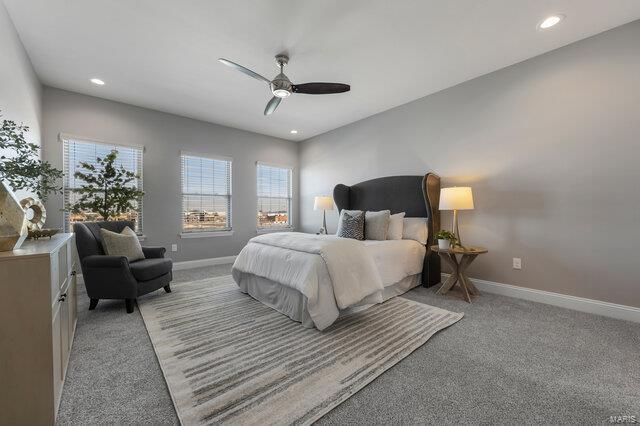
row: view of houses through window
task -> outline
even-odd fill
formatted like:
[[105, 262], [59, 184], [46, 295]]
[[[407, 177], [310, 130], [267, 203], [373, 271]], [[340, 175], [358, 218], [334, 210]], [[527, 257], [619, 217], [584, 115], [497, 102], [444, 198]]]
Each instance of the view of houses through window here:
[[[182, 233], [227, 231], [232, 229], [231, 203], [232, 199], [232, 159], [223, 157], [210, 157], [187, 153], [181, 153], [182, 224]], [[291, 226], [292, 188], [292, 169], [257, 162], [257, 229], [287, 228]], [[82, 162], [96, 164], [96, 157], [104, 157], [114, 149], [119, 152], [115, 163], [141, 177], [133, 185], [142, 188], [143, 148], [71, 139], [64, 139], [64, 169], [65, 177], [64, 192], [65, 206], [75, 202], [78, 196], [70, 190], [79, 187], [83, 182], [73, 175], [79, 170]], [[97, 214], [88, 211], [79, 213], [65, 212], [65, 229], [69, 230], [72, 223], [82, 221], [105, 220]], [[136, 231], [142, 234], [142, 198], [136, 202], [138, 208], [110, 220], [133, 220], [136, 224]]]
[[226, 158], [204, 157], [182, 153], [181, 158], [182, 180], [182, 232], [210, 232], [231, 230], [231, 184], [232, 160]]
[[[70, 190], [80, 187], [84, 183], [82, 179], [74, 177], [76, 171], [87, 172], [81, 168], [81, 163], [96, 164], [96, 157], [103, 158], [113, 150], [118, 152], [115, 163], [117, 167], [121, 166], [141, 177], [131, 184], [141, 189], [143, 185], [142, 173], [143, 157], [143, 151], [142, 147], [125, 146], [98, 142], [70, 139], [63, 139], [64, 145], [64, 162], [63, 166], [64, 176], [64, 206], [75, 203], [80, 196]], [[65, 212], [65, 231], [69, 231], [73, 222], [94, 221], [105, 220], [98, 214], [87, 210], [79, 213]], [[136, 232], [142, 233], [142, 213], [143, 201], [142, 197], [136, 201], [137, 208], [109, 220], [131, 220], [136, 222]]]
[[258, 229], [265, 229], [291, 226], [292, 183], [292, 169], [259, 163], [257, 165], [257, 194], [258, 198], [257, 225]]

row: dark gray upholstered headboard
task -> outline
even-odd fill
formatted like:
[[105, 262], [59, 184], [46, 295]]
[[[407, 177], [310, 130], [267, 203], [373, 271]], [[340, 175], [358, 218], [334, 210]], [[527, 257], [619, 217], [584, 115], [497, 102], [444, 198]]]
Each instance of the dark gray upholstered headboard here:
[[438, 255], [430, 251], [429, 246], [435, 243], [435, 233], [440, 230], [440, 213], [438, 209], [440, 189], [440, 177], [430, 172], [423, 176], [392, 176], [379, 178], [366, 181], [350, 186], [339, 184], [335, 186], [333, 196], [339, 211], [343, 209], [369, 211], [390, 210], [392, 214], [406, 211], [406, 217], [424, 217], [428, 219], [429, 236], [423, 271], [423, 285], [430, 286], [440, 282], [440, 260]]

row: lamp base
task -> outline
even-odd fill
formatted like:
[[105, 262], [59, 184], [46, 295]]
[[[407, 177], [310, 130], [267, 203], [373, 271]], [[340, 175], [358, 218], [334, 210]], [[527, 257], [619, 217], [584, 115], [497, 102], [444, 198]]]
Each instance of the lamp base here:
[[456, 238], [456, 245], [460, 247], [465, 248], [464, 247], [462, 243], [459, 230], [458, 219], [458, 212], [455, 208], [453, 211], [453, 227], [452, 231], [453, 231]]
[[323, 210], [323, 223], [321, 228], [320, 229], [319, 234], [323, 234], [323, 235], [327, 234], [326, 215], [326, 210]]

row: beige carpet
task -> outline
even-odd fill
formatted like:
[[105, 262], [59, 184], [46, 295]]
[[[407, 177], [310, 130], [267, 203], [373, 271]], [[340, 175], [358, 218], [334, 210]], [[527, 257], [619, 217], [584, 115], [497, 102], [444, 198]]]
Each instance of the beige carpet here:
[[172, 294], [146, 297], [139, 302], [141, 312], [162, 369], [179, 418], [184, 425], [223, 423], [244, 424], [309, 424], [321, 417], [427, 341], [435, 333], [458, 321], [463, 315], [402, 298], [396, 298], [340, 320], [323, 332], [306, 328], [239, 291], [230, 275], [175, 285]]

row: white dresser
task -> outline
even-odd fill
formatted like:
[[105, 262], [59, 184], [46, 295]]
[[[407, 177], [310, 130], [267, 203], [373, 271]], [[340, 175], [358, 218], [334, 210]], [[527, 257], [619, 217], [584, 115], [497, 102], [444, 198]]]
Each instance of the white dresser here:
[[9, 252], [0, 252], [0, 423], [14, 425], [52, 425], [55, 421], [75, 330], [77, 315], [76, 290], [75, 242], [74, 234], [58, 234], [51, 238], [25, 242], [20, 249]]

